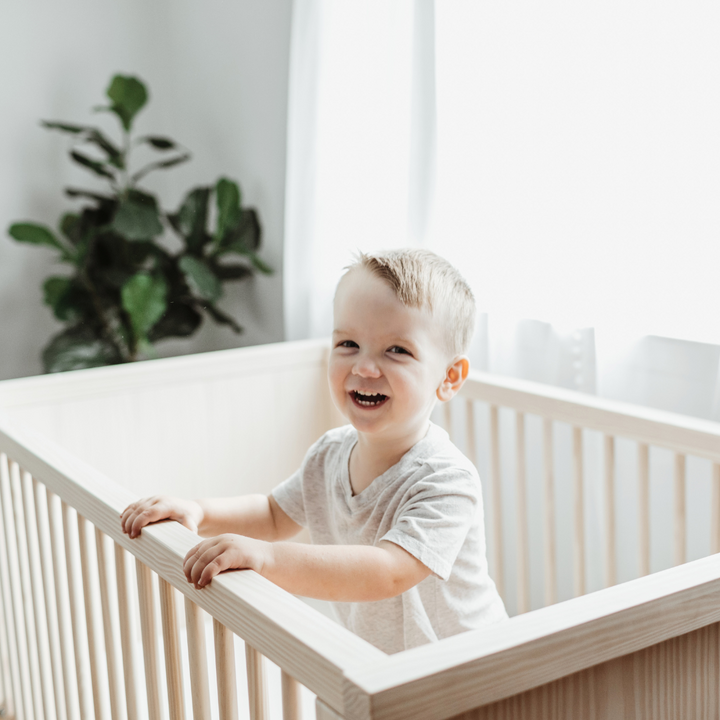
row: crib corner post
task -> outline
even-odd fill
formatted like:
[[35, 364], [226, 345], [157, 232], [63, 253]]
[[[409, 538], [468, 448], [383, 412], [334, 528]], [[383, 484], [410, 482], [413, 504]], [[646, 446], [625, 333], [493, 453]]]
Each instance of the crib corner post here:
[[316, 698], [316, 720], [344, 720], [344, 718], [333, 709], [327, 705], [318, 698]]

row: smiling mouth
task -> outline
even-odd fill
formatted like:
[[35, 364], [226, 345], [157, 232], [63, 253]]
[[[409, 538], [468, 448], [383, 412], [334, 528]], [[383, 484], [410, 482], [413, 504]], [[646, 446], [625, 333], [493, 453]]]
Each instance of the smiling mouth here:
[[350, 394], [355, 404], [365, 408], [371, 408], [378, 407], [383, 404], [389, 399], [388, 396], [378, 393], [364, 393], [357, 391], [351, 391]]

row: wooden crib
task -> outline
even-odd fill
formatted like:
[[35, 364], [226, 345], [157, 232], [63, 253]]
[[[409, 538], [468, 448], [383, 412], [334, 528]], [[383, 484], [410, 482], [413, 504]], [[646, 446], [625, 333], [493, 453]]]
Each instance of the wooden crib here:
[[338, 422], [326, 385], [327, 344], [302, 341], [0, 383], [0, 714], [4, 720], [173, 720], [298, 718], [310, 690], [318, 720], [418, 720], [456, 717], [525, 719], [720, 718], [720, 562], [710, 554], [720, 551], [720, 425], [522, 381], [475, 373], [439, 418], [482, 472], [491, 571], [513, 617], [507, 622], [389, 657], [340, 627], [322, 613], [249, 571], [226, 573], [200, 592], [186, 582], [180, 564], [198, 537], [177, 523], [156, 524], [131, 541], [120, 532], [119, 512], [137, 496], [167, 491], [190, 497], [268, 491], [297, 467], [310, 443]]

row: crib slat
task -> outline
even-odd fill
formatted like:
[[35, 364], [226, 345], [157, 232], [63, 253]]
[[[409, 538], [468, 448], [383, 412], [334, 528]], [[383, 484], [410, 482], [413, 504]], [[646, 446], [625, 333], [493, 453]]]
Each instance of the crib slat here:
[[208, 666], [203, 615], [203, 611], [187, 597], [185, 597], [185, 608], [192, 702], [193, 706], [193, 720], [210, 720], [210, 700], [208, 676], [207, 670]]
[[152, 577], [150, 568], [136, 559], [137, 579], [144, 661], [149, 720], [161, 720], [160, 692], [158, 654], [154, 596], [152, 589]]
[[546, 418], [543, 422], [543, 441], [544, 451], [543, 455], [544, 481], [545, 518], [544, 529], [545, 591], [545, 606], [553, 605], [557, 600], [557, 576], [556, 553], [555, 520], [554, 466], [553, 437], [553, 425], [551, 420]]
[[283, 715], [283, 720], [301, 720], [301, 685], [292, 677], [282, 670], [281, 677]]
[[38, 523], [33, 491], [33, 479], [29, 473], [21, 472], [20, 485], [24, 514], [26, 549], [34, 613], [36, 644], [40, 674], [41, 690], [45, 720], [52, 720], [57, 717], [56, 711], [55, 694], [53, 688], [52, 669], [50, 665], [50, 649], [48, 633], [48, 622], [44, 594], [38, 538]]
[[62, 526], [58, 508], [59, 498], [48, 490], [47, 495], [47, 508], [49, 523], [50, 545], [51, 550], [58, 626], [63, 675], [63, 684], [66, 707], [67, 720], [77, 720], [80, 716], [80, 708], [76, 691], [77, 683], [74, 671], [75, 654], [73, 650], [72, 621], [68, 598], [69, 594], [68, 586], [70, 574], [66, 569], [65, 560], [62, 550], [64, 544]]
[[217, 620], [213, 618], [214, 639], [216, 666], [219, 715], [219, 720], [238, 720], [238, 710], [233, 633], [225, 626]]
[[497, 405], [490, 405], [490, 445], [491, 467], [492, 502], [493, 515], [492, 519], [493, 533], [493, 555], [494, 579], [500, 596], [505, 600], [504, 573], [504, 562], [502, 522], [502, 491], [501, 482], [500, 459], [499, 414]]
[[64, 675], [62, 669], [62, 660], [57, 615], [53, 609], [58, 606], [52, 572], [53, 562], [51, 552], [50, 530], [47, 503], [43, 501], [41, 490], [42, 486], [33, 478], [33, 486], [37, 524], [37, 537], [39, 557], [39, 565], [42, 576], [42, 585], [44, 593], [45, 611], [54, 692], [55, 710], [58, 720], [67, 720], [67, 706], [65, 698]]
[[81, 720], [90, 720], [91, 715], [90, 706], [90, 689], [88, 685], [89, 662], [83, 641], [84, 615], [84, 608], [80, 606], [81, 598], [78, 592], [78, 577], [80, 573], [77, 563], [77, 554], [71, 533], [72, 521], [71, 508], [63, 501], [62, 506], [65, 546], [66, 563], [68, 578], [69, 599], [72, 623], [75, 661]]
[[575, 426], [573, 430], [573, 455], [574, 477], [574, 536], [574, 587], [576, 596], [584, 595], [586, 591], [585, 578], [585, 539], [584, 516], [584, 481], [582, 428]]
[[250, 720], [267, 720], [269, 717], [267, 709], [268, 705], [267, 696], [267, 684], [264, 670], [263, 657], [256, 649], [252, 647], [246, 641], [245, 646]]
[[615, 499], [615, 442], [613, 436], [605, 435], [604, 440], [605, 502], [606, 507], [605, 520], [605, 561], [605, 582], [606, 588], [615, 585], [617, 576], [616, 563], [616, 534]]
[[712, 503], [711, 526], [711, 553], [714, 554], [720, 552], [720, 463], [714, 463], [712, 471]]
[[119, 619], [126, 707], [127, 717], [131, 720], [138, 717], [138, 704], [134, 670], [136, 666], [136, 655], [130, 613], [130, 595], [129, 591], [125, 551], [121, 546], [114, 543], [115, 557], [116, 580], [118, 600], [118, 613]]
[[160, 604], [162, 623], [169, 712], [170, 720], [185, 720], [185, 711], [183, 694], [181, 657], [174, 587], [159, 577], [159, 586]]
[[529, 612], [530, 606], [528, 527], [525, 437], [525, 418], [524, 413], [517, 411], [516, 416], [516, 484], [517, 506], [517, 554], [518, 614]]
[[12, 711], [17, 720], [28, 720], [25, 711], [25, 704], [28, 700], [26, 689], [29, 683], [22, 658], [23, 646], [23, 639], [18, 636], [19, 631], [15, 607], [15, 592], [18, 588], [16, 583], [11, 586], [10, 579], [14, 570], [10, 552], [12, 533], [11, 517], [9, 499], [9, 474], [8, 459], [4, 454], [0, 454], [0, 518], [4, 531], [0, 531], [0, 592], [2, 593], [3, 619], [9, 652], [9, 667], [13, 701], [7, 712]]
[[99, 578], [105, 647], [106, 652], [109, 695], [112, 720], [122, 720], [124, 714], [122, 706], [120, 680], [119, 674], [121, 663], [113, 629], [113, 610], [111, 603], [109, 568], [105, 536], [97, 527], [95, 531], [97, 557]]
[[[13, 697], [13, 693], [10, 667], [9, 665], [10, 653], [5, 626], [5, 614], [3, 596], [0, 591], [0, 715], [7, 716], [14, 716]], [[2, 582], [2, 577], [0, 574], [0, 582]], [[0, 553], [2, 544], [0, 541]]]
[[640, 562], [640, 576], [650, 574], [650, 530], [649, 507], [649, 446], [644, 443], [638, 443], [638, 474], [639, 528]]
[[14, 524], [16, 536], [16, 549], [19, 567], [19, 573], [12, 577], [20, 579], [20, 585], [23, 602], [23, 612], [25, 627], [25, 636], [27, 640], [27, 654], [29, 665], [34, 716], [39, 720], [43, 717], [43, 701], [37, 640], [34, 621], [34, 605], [29, 572], [29, 559], [27, 553], [27, 542], [23, 516], [21, 492], [20, 469], [17, 463], [10, 462], [10, 484], [14, 513]]
[[106, 720], [103, 700], [106, 690], [101, 681], [100, 671], [102, 654], [99, 645], [99, 637], [97, 629], [97, 616], [93, 594], [93, 590], [89, 552], [89, 543], [87, 535], [87, 520], [78, 513], [77, 518], [81, 565], [82, 571], [82, 579], [88, 647], [90, 662], [90, 673], [92, 686], [93, 704], [95, 715], [95, 720]]
[[475, 423], [474, 402], [471, 400], [466, 400], [466, 446], [467, 450], [466, 455], [473, 465], [477, 466], [476, 436], [475, 433]]
[[686, 455], [676, 452], [675, 457], [674, 490], [675, 524], [674, 560], [676, 566], [686, 562]]

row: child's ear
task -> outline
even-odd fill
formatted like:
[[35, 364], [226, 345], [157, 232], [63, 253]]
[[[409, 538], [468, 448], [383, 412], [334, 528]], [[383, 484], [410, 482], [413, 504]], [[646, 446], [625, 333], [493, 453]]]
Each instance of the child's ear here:
[[467, 377], [469, 370], [469, 360], [467, 356], [457, 356], [452, 362], [452, 364], [447, 368], [445, 377], [443, 381], [436, 391], [437, 398], [442, 402], [448, 401], [459, 391]]

